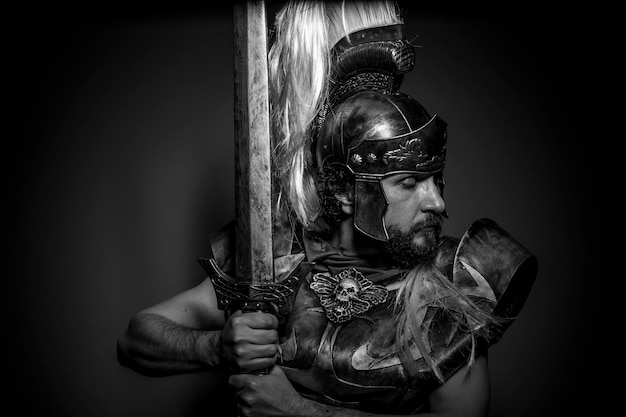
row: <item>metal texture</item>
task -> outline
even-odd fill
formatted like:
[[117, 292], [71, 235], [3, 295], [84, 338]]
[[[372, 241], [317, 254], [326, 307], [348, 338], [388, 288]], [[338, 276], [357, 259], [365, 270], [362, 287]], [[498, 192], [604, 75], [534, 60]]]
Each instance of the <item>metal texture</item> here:
[[274, 283], [272, 247], [272, 200], [268, 85], [266, 11], [264, 1], [251, 1], [234, 3], [234, 48], [235, 90], [234, 94], [235, 118], [235, 199], [236, 218], [235, 235], [235, 279], [239, 282], [247, 282], [254, 285]]

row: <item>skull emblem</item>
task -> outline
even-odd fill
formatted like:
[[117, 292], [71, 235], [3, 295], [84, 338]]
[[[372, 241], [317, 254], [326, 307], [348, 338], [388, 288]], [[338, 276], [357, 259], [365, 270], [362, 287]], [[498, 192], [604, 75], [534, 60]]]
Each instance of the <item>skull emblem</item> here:
[[326, 311], [326, 315], [331, 322], [340, 324], [352, 319], [354, 317], [367, 311], [373, 306], [381, 303], [385, 301], [388, 293], [384, 286], [374, 285], [357, 270], [354, 268], [349, 268], [336, 275], [332, 276], [322, 273], [318, 273], [313, 276], [313, 282], [310, 283], [310, 287], [318, 296], [321, 304]]
[[349, 278], [344, 278], [339, 281], [334, 291], [335, 297], [339, 305], [338, 306], [339, 308], [344, 309], [349, 308], [351, 300], [357, 297], [359, 293], [360, 289], [360, 285], [355, 279], [348, 277]]

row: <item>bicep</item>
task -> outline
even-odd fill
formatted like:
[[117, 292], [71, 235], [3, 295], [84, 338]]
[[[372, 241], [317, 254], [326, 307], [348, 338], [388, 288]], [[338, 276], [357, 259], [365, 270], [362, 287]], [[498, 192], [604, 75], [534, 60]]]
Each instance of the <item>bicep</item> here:
[[431, 393], [429, 397], [430, 407], [431, 412], [438, 415], [453, 416], [480, 417], [487, 416], [489, 407], [490, 397], [490, 385], [488, 367], [487, 354], [476, 357], [475, 362], [469, 372], [467, 366], [460, 369], [441, 386]]
[[208, 277], [203, 282], [196, 286], [148, 308], [144, 309], [141, 313], [150, 313], [159, 315], [167, 318], [179, 324], [190, 328], [203, 329], [215, 329], [223, 327], [225, 321], [224, 312], [218, 308], [217, 298], [211, 281]]

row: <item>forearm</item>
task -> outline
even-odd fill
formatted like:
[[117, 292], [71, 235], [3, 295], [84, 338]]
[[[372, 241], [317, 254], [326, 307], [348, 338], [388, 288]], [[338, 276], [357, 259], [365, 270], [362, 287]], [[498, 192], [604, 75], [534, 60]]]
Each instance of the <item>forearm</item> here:
[[182, 326], [160, 315], [145, 313], [140, 313], [132, 318], [127, 329], [117, 342], [118, 363], [145, 375], [158, 376], [211, 370], [223, 368], [220, 339], [221, 330], [210, 331], [194, 329]]

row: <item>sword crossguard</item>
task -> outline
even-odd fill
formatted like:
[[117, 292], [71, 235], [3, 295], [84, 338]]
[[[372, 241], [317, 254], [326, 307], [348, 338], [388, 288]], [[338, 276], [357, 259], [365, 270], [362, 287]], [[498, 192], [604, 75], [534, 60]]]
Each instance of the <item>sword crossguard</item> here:
[[[243, 313], [260, 312], [273, 314], [279, 319], [279, 325], [283, 323], [286, 317], [291, 311], [296, 290], [300, 282], [300, 276], [309, 272], [310, 267], [308, 263], [301, 264], [288, 276], [279, 283], [257, 284], [238, 281], [224, 272], [218, 265], [214, 258], [198, 258], [199, 262], [212, 281], [218, 301], [218, 306], [228, 316], [240, 309]], [[255, 372], [256, 375], [266, 375], [270, 373], [271, 367]], [[279, 357], [283, 357], [279, 345]]]
[[277, 283], [257, 284], [237, 280], [221, 270], [214, 258], [201, 258], [197, 259], [211, 279], [217, 296], [219, 308], [225, 312], [227, 316], [238, 310], [246, 312], [255, 311], [260, 311], [273, 314], [279, 319], [279, 323], [284, 322], [285, 318], [291, 311], [296, 290], [300, 282], [300, 275], [309, 272], [299, 266], [286, 278]]

